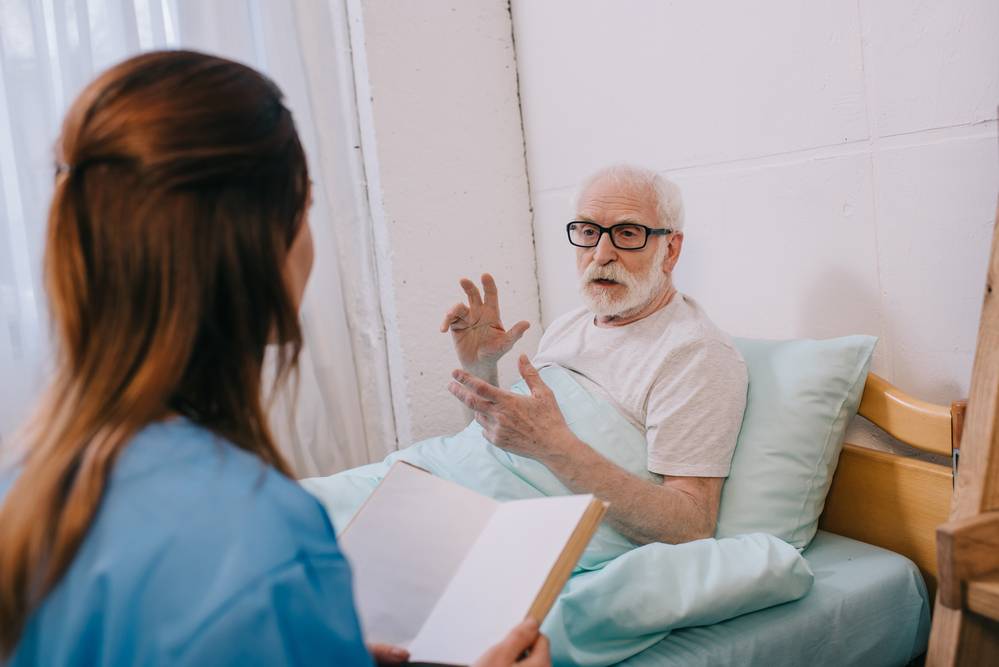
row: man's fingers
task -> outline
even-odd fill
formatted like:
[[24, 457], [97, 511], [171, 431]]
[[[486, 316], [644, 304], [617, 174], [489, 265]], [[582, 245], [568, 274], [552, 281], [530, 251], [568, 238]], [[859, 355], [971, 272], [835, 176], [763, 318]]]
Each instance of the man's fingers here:
[[511, 327], [508, 332], [512, 342], [515, 343], [519, 340], [530, 327], [530, 323], [526, 321], [520, 321]]
[[453, 379], [462, 386], [476, 395], [487, 400], [491, 403], [495, 403], [505, 398], [508, 394], [504, 391], [485, 381], [463, 370], [455, 370], [452, 374]]
[[462, 278], [459, 284], [466, 294], [468, 298], [470, 306], [473, 312], [478, 308], [482, 306], [483, 301], [478, 287], [470, 280], [466, 278]]
[[447, 332], [452, 325], [459, 321], [466, 319], [469, 313], [468, 307], [462, 303], [457, 303], [447, 313], [445, 316], [440, 329], [442, 333]]
[[531, 392], [532, 396], [537, 397], [547, 394], [550, 390], [540, 376], [539, 372], [530, 362], [527, 356], [522, 354], [519, 358], [518, 363], [520, 373]]
[[456, 381], [451, 381], [448, 386], [448, 390], [474, 412], [487, 412], [492, 409], [493, 403], [477, 395], [460, 383]]
[[484, 302], [486, 306], [492, 306], [498, 310], [499, 306], [498, 299], [498, 290], [494, 278], [488, 273], [483, 273], [481, 278], [484, 294]]
[[514, 662], [525, 651], [533, 646], [539, 638], [540, 633], [537, 621], [532, 618], [528, 618], [511, 630], [505, 638], [495, 647], [505, 664]]
[[551, 663], [550, 646], [548, 638], [541, 633], [531, 647], [529, 656], [516, 664], [526, 667], [548, 667]]

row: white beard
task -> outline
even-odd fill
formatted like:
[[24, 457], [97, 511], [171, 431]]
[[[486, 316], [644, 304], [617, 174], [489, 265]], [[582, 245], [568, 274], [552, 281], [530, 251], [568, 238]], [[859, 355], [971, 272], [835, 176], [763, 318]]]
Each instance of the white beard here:
[[[648, 271], [643, 275], [635, 276], [616, 262], [603, 266], [592, 263], [588, 266], [580, 277], [580, 294], [587, 308], [598, 317], [626, 317], [638, 312], [669, 287], [669, 275], [663, 272], [661, 267], [668, 245], [662, 242]], [[610, 289], [590, 284], [594, 279], [610, 279], [624, 286], [625, 294], [614, 297]]]

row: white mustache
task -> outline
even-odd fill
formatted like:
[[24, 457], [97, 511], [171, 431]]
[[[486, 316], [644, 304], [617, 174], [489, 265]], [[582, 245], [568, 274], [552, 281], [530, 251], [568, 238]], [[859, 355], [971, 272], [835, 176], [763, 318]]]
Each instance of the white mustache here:
[[633, 276], [622, 267], [615, 263], [604, 265], [603, 266], [591, 263], [585, 270], [581, 278], [584, 286], [592, 281], [601, 279], [614, 281], [623, 285], [629, 288], [633, 288], [637, 286], [637, 282]]

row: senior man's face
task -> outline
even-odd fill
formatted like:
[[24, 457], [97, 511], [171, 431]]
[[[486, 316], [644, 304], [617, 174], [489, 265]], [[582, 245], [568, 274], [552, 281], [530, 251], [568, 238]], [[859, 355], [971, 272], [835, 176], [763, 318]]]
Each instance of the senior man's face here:
[[[642, 309], [669, 287], [669, 277], [678, 253], [669, 253], [671, 236], [650, 236], [645, 247], [640, 250], [624, 250], [614, 247], [609, 234], [603, 234], [595, 248], [576, 248], [581, 294], [589, 309], [599, 316], [622, 316]], [[619, 184], [610, 179], [601, 179], [586, 189], [580, 198], [576, 219], [594, 222], [605, 227], [626, 222], [638, 223], [651, 228], [661, 228], [656, 209], [654, 195], [641, 188]]]

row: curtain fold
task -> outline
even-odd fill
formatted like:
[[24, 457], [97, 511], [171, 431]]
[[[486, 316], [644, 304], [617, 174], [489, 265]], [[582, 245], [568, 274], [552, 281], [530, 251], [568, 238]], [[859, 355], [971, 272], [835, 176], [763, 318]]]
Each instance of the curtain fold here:
[[315, 202], [310, 215], [316, 246], [316, 264], [301, 310], [306, 343], [297, 386], [287, 388], [273, 400], [272, 427], [298, 476], [319, 475], [377, 460], [396, 447], [382, 319], [379, 304], [362, 161], [360, 157], [346, 11], [341, 0], [280, 2], [245, 0], [0, 0], [0, 333], [0, 448], [7, 447], [44, 385], [51, 356], [40, 271], [47, 209], [53, 177], [52, 146], [67, 106], [84, 85], [104, 68], [140, 51], [161, 48], [192, 48], [248, 63], [274, 79], [286, 95], [310, 161]]

